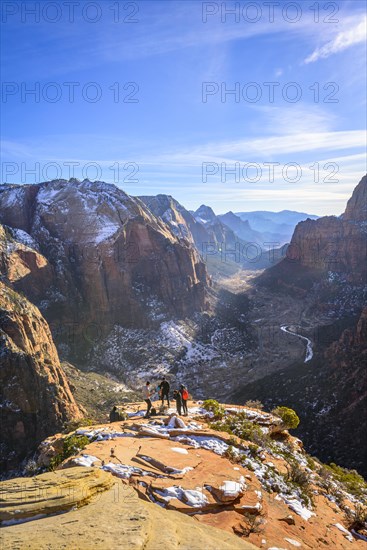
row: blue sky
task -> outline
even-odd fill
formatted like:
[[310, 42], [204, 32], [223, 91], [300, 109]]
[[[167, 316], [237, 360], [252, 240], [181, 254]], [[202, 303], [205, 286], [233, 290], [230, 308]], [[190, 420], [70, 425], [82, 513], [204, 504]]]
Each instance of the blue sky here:
[[[170, 193], [188, 208], [195, 209], [202, 203], [210, 204], [216, 212], [266, 209], [271, 210], [293, 209], [318, 214], [341, 214], [353, 189], [366, 170], [365, 112], [366, 18], [364, 1], [317, 2], [305, 0], [292, 3], [280, 0], [272, 13], [265, 2], [229, 2], [173, 1], [105, 2], [78, 2], [71, 17], [70, 6], [60, 0], [44, 10], [48, 2], [2, 2], [2, 22], [2, 181], [31, 183], [72, 175], [114, 182], [132, 195]], [[36, 5], [40, 11], [39, 20], [28, 11]], [[233, 8], [238, 10], [233, 16], [225, 12]], [[236, 94], [225, 94], [226, 90], [236, 90]], [[36, 94], [25, 94], [35, 88]], [[69, 100], [74, 89], [74, 102]], [[97, 93], [100, 100], [92, 101]]]

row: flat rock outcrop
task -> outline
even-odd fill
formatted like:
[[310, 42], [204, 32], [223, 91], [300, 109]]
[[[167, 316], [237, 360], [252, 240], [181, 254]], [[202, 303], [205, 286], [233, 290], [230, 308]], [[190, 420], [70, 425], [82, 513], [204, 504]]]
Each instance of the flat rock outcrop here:
[[89, 502], [99, 493], [109, 489], [114, 485], [114, 480], [110, 474], [101, 470], [90, 468], [79, 468], [75, 467], [59, 472], [50, 472], [42, 474], [34, 478], [17, 478], [2, 482], [2, 493], [0, 512], [0, 520], [1, 524], [14, 523], [29, 520], [40, 515], [50, 515], [67, 511], [75, 507], [81, 507]]
[[[18, 525], [2, 528], [2, 546], [4, 550], [27, 548], [31, 550], [58, 550], [62, 548], [73, 548], [73, 550], [127, 548], [131, 550], [155, 550], [159, 548], [190, 550], [201, 548], [212, 550], [256, 550], [256, 546], [222, 530], [198, 522], [177, 512], [162, 510], [159, 506], [140, 500], [134, 489], [123, 484], [109, 473], [94, 469], [78, 467], [38, 476], [29, 480], [17, 479], [5, 483], [3, 490], [5, 505], [1, 517], [7, 519], [16, 505], [32, 511], [34, 515], [46, 515], [46, 517]], [[26, 499], [21, 498], [20, 486], [27, 493]], [[54, 513], [66, 512], [66, 507], [74, 509], [64, 514], [49, 516]]]

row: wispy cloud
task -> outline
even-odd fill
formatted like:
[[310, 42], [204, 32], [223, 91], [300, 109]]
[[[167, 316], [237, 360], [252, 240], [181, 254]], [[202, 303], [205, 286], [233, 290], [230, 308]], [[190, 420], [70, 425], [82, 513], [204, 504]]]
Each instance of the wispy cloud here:
[[345, 150], [357, 148], [365, 148], [366, 144], [365, 132], [362, 130], [351, 130], [349, 131], [321, 132], [299, 133], [290, 133], [286, 135], [276, 135], [268, 137], [262, 137], [255, 139], [243, 140], [215, 143], [196, 148], [189, 154], [175, 156], [176, 160], [185, 158], [192, 161], [195, 160], [207, 161], [216, 157], [217, 161], [221, 162], [227, 159], [237, 160], [243, 163], [246, 156], [248, 162], [269, 158], [271, 156], [293, 153], [323, 151], [341, 150]]
[[[303, 103], [293, 104], [289, 103], [284, 106], [267, 105], [255, 106], [252, 107], [256, 114], [262, 116], [261, 129], [271, 135], [275, 134], [280, 135], [314, 133], [326, 132], [336, 129], [338, 118], [334, 113], [317, 104], [309, 104]], [[256, 120], [259, 120], [257, 115]]]
[[[54, 145], [50, 150], [48, 145], [49, 141], [40, 144], [25, 142], [2, 141], [3, 153], [11, 160], [21, 160], [25, 157], [37, 161], [51, 161], [59, 162], [77, 160], [81, 163], [97, 162], [103, 165], [110, 165], [116, 162], [135, 162], [142, 166], [159, 167], [166, 169], [170, 167], [180, 167], [185, 168], [199, 166], [204, 162], [267, 162], [295, 153], [304, 155], [308, 157], [318, 152], [329, 151], [347, 151], [356, 154], [358, 150], [365, 150], [366, 144], [366, 136], [364, 130], [330, 131], [320, 131], [310, 126], [307, 131], [277, 133], [273, 135], [267, 135], [239, 140], [207, 142], [191, 146], [166, 149], [165, 153], [151, 146], [133, 154], [125, 142], [123, 146], [124, 155], [119, 154], [112, 158], [98, 159], [98, 157], [75, 157], [75, 153], [68, 156], [69, 149], [64, 149], [55, 155]], [[53, 136], [52, 143], [65, 140], [65, 136]], [[93, 137], [101, 146], [104, 141], [104, 135]], [[89, 142], [92, 136], [84, 136]], [[73, 138], [77, 140], [81, 137], [77, 135]]]
[[322, 46], [315, 49], [304, 61], [307, 64], [315, 62], [320, 59], [327, 58], [332, 55], [340, 52], [354, 45], [365, 42], [366, 38], [366, 33], [367, 17], [365, 16], [361, 21], [357, 22], [354, 21], [350, 27], [340, 32], [331, 40]]

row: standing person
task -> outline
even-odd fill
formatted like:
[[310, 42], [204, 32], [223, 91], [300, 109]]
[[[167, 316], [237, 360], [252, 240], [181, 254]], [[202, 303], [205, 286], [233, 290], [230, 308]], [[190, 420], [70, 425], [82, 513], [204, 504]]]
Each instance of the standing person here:
[[168, 381], [167, 381], [165, 377], [163, 377], [161, 384], [160, 383], [159, 387], [161, 391], [162, 407], [164, 404], [164, 399], [166, 398], [168, 404], [168, 408], [170, 405], [170, 401], [169, 397], [170, 385]]
[[178, 415], [181, 416], [182, 410], [182, 399], [181, 394], [179, 390], [174, 390], [173, 395], [174, 398], [176, 402], [176, 407]]
[[153, 393], [151, 390], [149, 381], [147, 381], [146, 384], [144, 391], [144, 395], [145, 399], [144, 399], [147, 405], [147, 409], [146, 413], [145, 418], [150, 418], [150, 414], [149, 414], [152, 407], [151, 397]]
[[118, 415], [117, 408], [118, 407], [114, 406], [110, 413], [109, 418], [111, 423], [116, 421], [119, 420]]
[[180, 388], [180, 392], [182, 400], [182, 404], [184, 416], [188, 416], [187, 399], [188, 401], [189, 395], [187, 388], [183, 385], [181, 385]]

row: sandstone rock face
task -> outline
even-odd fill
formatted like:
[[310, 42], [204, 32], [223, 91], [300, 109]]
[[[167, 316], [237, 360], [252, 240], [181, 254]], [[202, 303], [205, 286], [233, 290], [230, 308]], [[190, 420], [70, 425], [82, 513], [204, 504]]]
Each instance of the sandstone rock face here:
[[140, 196], [139, 199], [143, 201], [152, 212], [170, 226], [172, 232], [178, 237], [188, 240], [191, 244], [195, 244], [200, 252], [202, 251], [202, 243], [209, 240], [208, 234], [204, 227], [196, 220], [192, 214], [188, 211], [170, 195], [165, 195], [161, 194], [156, 196]]
[[346, 275], [349, 282], [362, 283], [366, 280], [366, 232], [359, 226], [349, 221], [334, 217], [325, 217], [317, 220], [307, 220], [297, 225], [289, 249], [290, 261], [294, 260], [305, 267], [322, 272], [329, 271]]
[[14, 186], [4, 185], [0, 191], [0, 221], [11, 227], [26, 232], [36, 243], [49, 266], [47, 287], [41, 300], [36, 301], [52, 327], [59, 342], [67, 342], [71, 349], [71, 357], [84, 356], [91, 345], [92, 336], [107, 334], [116, 323], [125, 326], [151, 326], [157, 315], [187, 315], [204, 307], [207, 278], [205, 266], [194, 249], [188, 242], [173, 235], [168, 226], [152, 214], [139, 199], [134, 199], [114, 186], [101, 182], [57, 180], [36, 185]]
[[352, 359], [356, 359], [360, 360], [361, 364], [365, 364], [367, 359], [367, 305], [362, 310], [358, 321], [354, 330], [347, 329], [343, 332], [338, 341], [334, 342], [327, 350], [326, 355], [333, 363], [339, 366], [343, 366], [344, 363], [349, 364]]
[[0, 273], [3, 278], [14, 290], [26, 293], [29, 299], [33, 302], [42, 300], [46, 289], [52, 277], [52, 269], [46, 258], [37, 249], [37, 243], [27, 234], [20, 230], [15, 230], [0, 224]]
[[81, 418], [81, 413], [73, 397], [65, 376], [60, 366], [58, 355], [47, 323], [37, 308], [22, 296], [0, 282], [0, 358], [1, 362], [0, 377], [1, 431], [1, 459], [3, 466], [11, 468], [16, 466], [16, 461], [28, 454], [47, 436], [60, 430], [65, 421]]
[[[31, 550], [70, 548], [77, 550], [96, 549], [103, 550], [107, 549], [155, 550], [159, 548], [190, 550], [201, 548], [212, 550], [256, 550], [256, 546], [222, 530], [202, 524], [177, 512], [162, 510], [159, 506], [140, 500], [134, 489], [122, 484], [106, 472], [79, 467], [39, 476], [30, 480], [18, 479], [6, 482], [3, 491], [6, 503], [2, 518], [19, 517], [22, 510], [30, 515], [46, 514], [47, 517], [19, 525], [2, 528], [2, 549], [7, 550], [18, 548], [27, 548]], [[64, 511], [76, 504], [83, 505], [89, 501], [87, 505], [60, 515], [50, 516], [50, 514]], [[20, 512], [12, 514], [15, 505], [19, 506]]]
[[17, 521], [23, 521], [39, 515], [49, 515], [70, 510], [75, 506], [82, 506], [86, 504], [97, 494], [111, 488], [114, 483], [112, 476], [108, 473], [101, 470], [89, 468], [78, 468], [74, 467], [61, 472], [51, 472], [43, 474], [34, 479], [30, 478], [19, 478], [2, 482], [2, 506], [0, 512], [0, 522]]
[[366, 222], [367, 218], [367, 176], [365, 175], [355, 189], [352, 196], [348, 202], [343, 218], [345, 220], [349, 220], [357, 222]]
[[367, 214], [366, 207], [367, 179], [365, 175], [355, 189], [351, 198], [348, 203], [345, 213], [341, 218], [331, 216], [319, 218], [318, 220], [307, 220], [298, 224], [296, 228], [287, 254], [288, 258], [282, 261], [288, 263], [293, 262], [303, 267], [322, 272], [328, 271], [345, 275], [348, 281], [359, 284], [365, 283], [367, 276]]

